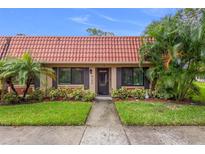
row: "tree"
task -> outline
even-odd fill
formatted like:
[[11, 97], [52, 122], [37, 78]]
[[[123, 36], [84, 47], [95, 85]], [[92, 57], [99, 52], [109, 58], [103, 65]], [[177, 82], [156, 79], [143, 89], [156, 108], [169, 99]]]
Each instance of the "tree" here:
[[44, 74], [54, 79], [55, 79], [55, 73], [53, 69], [45, 67], [41, 64], [38, 62], [33, 61], [33, 60], [29, 53], [24, 53], [21, 59], [11, 59], [1, 60], [0, 63], [0, 78], [2, 81], [6, 81], [6, 82], [10, 87], [14, 93], [18, 96], [18, 94], [14, 86], [13, 80], [14, 81], [17, 77], [19, 81], [19, 83], [24, 85], [26, 86], [24, 91], [22, 99], [24, 100], [28, 92], [28, 90], [31, 84], [35, 79], [40, 78], [40, 74]]
[[18, 94], [14, 86], [13, 81], [16, 76], [18, 72], [18, 68], [16, 67], [17, 61], [14, 59], [7, 59], [5, 60], [1, 60], [0, 63], [0, 78], [2, 82], [2, 91], [4, 91], [4, 83], [6, 82], [7, 84], [16, 95], [18, 95]]
[[43, 65], [38, 62], [33, 61], [33, 60], [29, 53], [24, 53], [21, 59], [18, 60], [17, 65], [19, 72], [18, 70], [18, 74], [19, 80], [21, 84], [25, 84], [26, 87], [24, 91], [23, 98], [24, 100], [26, 96], [26, 95], [31, 84], [35, 79], [40, 78], [40, 74], [43, 74], [48, 76], [54, 79], [55, 79], [55, 73], [53, 69], [42, 66]]
[[189, 91], [198, 92], [196, 88], [193, 83], [196, 76], [205, 73], [205, 55], [204, 51], [205, 47], [205, 21], [204, 14], [201, 18], [200, 23], [193, 27], [191, 23], [185, 22], [176, 14], [175, 16], [168, 16], [159, 21], [152, 24], [147, 27], [145, 34], [147, 36], [153, 37], [154, 41], [150, 42], [145, 39], [140, 53], [142, 58], [141, 61], [147, 60], [152, 63], [153, 67], [148, 70], [148, 76], [154, 85], [154, 89], [158, 91], [163, 97], [168, 98], [174, 98], [178, 100], [184, 99], [187, 95]]
[[110, 32], [106, 32], [102, 30], [95, 28], [88, 28], [86, 31], [88, 32], [90, 36], [114, 36], [114, 33]]

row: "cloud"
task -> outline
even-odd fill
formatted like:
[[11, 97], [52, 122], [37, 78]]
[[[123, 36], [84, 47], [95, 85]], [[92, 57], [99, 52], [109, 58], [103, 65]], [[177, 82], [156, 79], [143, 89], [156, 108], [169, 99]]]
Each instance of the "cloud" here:
[[142, 27], [145, 25], [141, 23], [134, 20], [123, 20], [122, 18], [122, 20], [114, 18], [100, 14], [102, 15], [99, 16], [107, 20], [112, 22], [123, 23], [130, 24]]
[[139, 23], [141, 22], [137, 22], [134, 20], [126, 20], [114, 18], [110, 16], [105, 15], [96, 11], [91, 10], [89, 9], [90, 10], [87, 9], [89, 12], [94, 14], [98, 16], [99, 17], [111, 22], [122, 23], [130, 24], [142, 27], [146, 25], [144, 24]]
[[119, 22], [119, 20], [112, 18], [112, 17], [101, 14], [97, 14], [98, 16], [109, 21], [114, 22]]
[[87, 25], [92, 26], [97, 26], [97, 25], [90, 23], [89, 19], [90, 15], [84, 15], [86, 16], [81, 16], [71, 17], [69, 18], [70, 20], [79, 24]]

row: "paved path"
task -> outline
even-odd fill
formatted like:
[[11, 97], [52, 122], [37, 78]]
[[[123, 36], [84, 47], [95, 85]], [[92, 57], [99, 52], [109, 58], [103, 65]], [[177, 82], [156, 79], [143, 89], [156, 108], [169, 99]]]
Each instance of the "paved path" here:
[[87, 127], [86, 127], [84, 135], [82, 139], [81, 144], [129, 144], [129, 142], [122, 126], [115, 110], [114, 105], [113, 103], [101, 102], [96, 102], [91, 111], [90, 115], [87, 122]]
[[34, 127], [30, 126], [20, 127], [0, 127], [0, 144], [64, 144], [114, 144], [205, 144], [205, 127], [190, 126], [172, 127], [151, 127], [129, 126], [122, 126], [114, 108], [114, 104], [105, 102], [99, 102], [94, 104], [88, 119], [86, 126], [48, 126]]

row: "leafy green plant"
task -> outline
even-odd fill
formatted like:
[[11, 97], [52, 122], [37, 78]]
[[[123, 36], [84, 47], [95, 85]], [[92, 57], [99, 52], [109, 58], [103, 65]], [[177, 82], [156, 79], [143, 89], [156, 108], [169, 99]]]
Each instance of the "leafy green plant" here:
[[69, 101], [71, 100], [82, 101], [90, 101], [94, 100], [95, 96], [95, 93], [92, 92], [88, 90], [84, 90], [80, 88], [79, 90], [79, 88], [75, 89], [67, 88], [60, 88], [56, 89], [50, 89], [48, 93], [48, 97], [52, 100], [57, 100], [61, 99]]
[[137, 99], [144, 99], [145, 98], [146, 90], [144, 89], [134, 89], [130, 91], [130, 96]]
[[61, 94], [61, 97], [65, 98], [63, 99], [66, 100], [71, 100], [73, 96], [72, 95], [73, 89], [69, 88], [60, 88], [59, 90]]
[[112, 92], [111, 96], [114, 98], [126, 99], [131, 96], [130, 94], [130, 90], [127, 89], [123, 87], [112, 91]]
[[89, 101], [93, 101], [96, 95], [95, 93], [88, 90], [85, 90], [82, 98], [82, 101], [88, 102]]
[[197, 93], [198, 90], [194, 87], [193, 83], [196, 77], [205, 74], [205, 34], [205, 11], [202, 10], [196, 25], [194, 26], [189, 22], [187, 20], [191, 20], [189, 16], [187, 16], [186, 22], [184, 19], [184, 15], [179, 12], [175, 15], [171, 16], [167, 16], [159, 21], [151, 24], [146, 28], [145, 35], [153, 38], [153, 41], [148, 40], [145, 38], [142, 45], [140, 51], [141, 57], [141, 64], [145, 61], [151, 62], [152, 66], [147, 72], [147, 76], [151, 82], [151, 89], [156, 91], [157, 97], [161, 98], [181, 100], [185, 99], [189, 92], [190, 91]]
[[84, 95], [84, 93], [82, 89], [77, 89], [73, 90], [73, 91], [71, 95], [74, 100], [78, 101], [82, 100], [82, 99]]
[[40, 77], [40, 74], [43, 74], [52, 78], [53, 79], [55, 79], [55, 73], [53, 69], [46, 67], [44, 67], [41, 63], [34, 61], [30, 54], [25, 52], [20, 59], [12, 59], [8, 58], [0, 61], [0, 80], [6, 83], [17, 96], [18, 96], [17, 90], [15, 89], [14, 82], [14, 81], [17, 76], [19, 83], [26, 86], [26, 87], [23, 94], [22, 99], [26, 99], [25, 98], [28, 92], [29, 88], [31, 84], [34, 80], [35, 79]]
[[33, 101], [42, 101], [44, 97], [44, 95], [45, 95], [43, 91], [39, 89], [34, 90], [32, 93], [31, 93], [28, 95], [27, 100], [30, 101], [30, 100]]
[[57, 100], [61, 97], [63, 97], [63, 95], [60, 90], [61, 89], [51, 89], [50, 91], [49, 89], [48, 97], [52, 100]]
[[12, 93], [8, 93], [4, 95], [3, 99], [3, 103], [8, 104], [16, 104], [20, 102], [20, 99], [15, 93], [11, 92]]

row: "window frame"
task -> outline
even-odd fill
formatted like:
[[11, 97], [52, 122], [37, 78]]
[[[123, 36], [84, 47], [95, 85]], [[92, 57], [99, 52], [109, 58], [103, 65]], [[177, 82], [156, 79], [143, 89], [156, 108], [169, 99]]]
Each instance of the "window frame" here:
[[[58, 85], [80, 85], [84, 84], [84, 74], [85, 68], [77, 67], [60, 67], [58, 68], [57, 69], [57, 81]], [[60, 73], [59, 74], [60, 70], [61, 69], [70, 69], [70, 81], [72, 82], [68, 83], [60, 83], [60, 79], [59, 81], [60, 75], [59, 77]], [[74, 69], [81, 69], [83, 72], [82, 82], [80, 83], [73, 83], [72, 79], [73, 73], [72, 73]]]
[[[136, 85], [138, 84], [134, 84], [134, 76], [133, 78], [134, 74], [134, 69], [137, 69], [135, 68], [140, 69], [141, 69], [140, 67], [125, 67], [121, 68], [121, 85], [124, 86], [144, 86], [144, 79], [145, 81], [144, 76], [144, 71], [142, 67], [142, 70], [142, 84]], [[132, 84], [131, 85], [127, 84], [124, 83], [125, 75], [124, 76], [125, 72], [125, 69], [131, 69], [132, 74], [131, 72], [132, 79], [130, 80], [132, 80]]]

